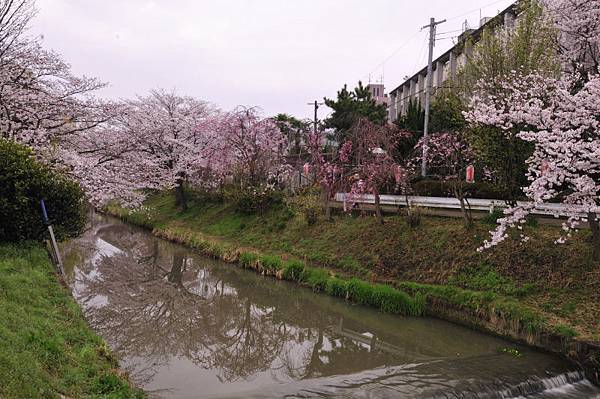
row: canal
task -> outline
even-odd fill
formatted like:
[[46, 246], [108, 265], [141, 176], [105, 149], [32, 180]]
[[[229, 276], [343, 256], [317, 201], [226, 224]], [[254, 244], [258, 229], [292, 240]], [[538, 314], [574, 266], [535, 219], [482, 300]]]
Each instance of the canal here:
[[157, 238], [148, 232], [108, 217], [95, 215], [90, 227], [82, 237], [65, 245], [64, 254], [69, 283], [90, 324], [108, 343], [133, 381], [155, 398], [296, 398], [319, 397], [368, 398], [600, 398], [600, 390], [589, 383], [577, 369], [557, 357], [436, 319], [393, 316], [313, 292], [293, 284], [261, 276], [253, 272], [198, 255], [190, 250]]

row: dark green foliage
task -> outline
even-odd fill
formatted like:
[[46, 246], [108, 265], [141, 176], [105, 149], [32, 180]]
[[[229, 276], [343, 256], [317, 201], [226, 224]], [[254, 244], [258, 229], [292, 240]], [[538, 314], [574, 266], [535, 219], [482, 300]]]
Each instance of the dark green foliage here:
[[285, 261], [283, 268], [283, 278], [292, 281], [296, 281], [300, 279], [305, 268], [305, 264], [303, 262], [295, 260]]
[[381, 125], [387, 123], [387, 106], [377, 104], [371, 95], [370, 91], [359, 81], [357, 87], [352, 91], [348, 91], [346, 84], [337, 94], [337, 100], [324, 98], [326, 105], [333, 110], [329, 118], [325, 120], [325, 127], [335, 129], [334, 137], [331, 138], [340, 143], [346, 142], [349, 130], [359, 118], [363, 117], [376, 124]]
[[311, 130], [312, 121], [304, 120], [300, 120], [288, 114], [278, 114], [274, 119], [280, 130], [288, 142], [289, 154], [300, 154], [302, 151], [302, 144], [306, 139], [307, 135]]
[[412, 133], [411, 137], [406, 137], [401, 140], [398, 140], [396, 147], [396, 153], [397, 161], [400, 162], [404, 161], [408, 157], [409, 157], [415, 146], [423, 135], [424, 123], [424, 113], [418, 101], [414, 101], [410, 98], [408, 105], [406, 114], [402, 116], [399, 116], [395, 123], [401, 130]]
[[505, 200], [515, 201], [523, 197], [522, 187], [528, 186], [526, 160], [532, 155], [534, 147], [532, 143], [521, 140], [517, 135], [520, 131], [520, 127], [507, 132], [492, 126], [478, 126], [467, 130], [466, 137], [479, 162], [491, 170], [492, 182], [498, 189], [505, 194]]
[[395, 123], [401, 129], [409, 131], [415, 133], [420, 133], [416, 137], [417, 141], [422, 134], [424, 129], [424, 111], [419, 101], [415, 101], [411, 98], [409, 101], [406, 111], [406, 114], [398, 118]]
[[466, 124], [463, 114], [466, 108], [463, 102], [456, 92], [449, 89], [442, 88], [437, 91], [434, 97], [431, 105], [430, 122], [430, 132], [453, 132], [462, 131]]
[[10, 141], [0, 139], [0, 241], [8, 241], [12, 242], [29, 239], [38, 240], [46, 237], [47, 232], [43, 224], [40, 209], [40, 199], [45, 200], [49, 218], [59, 239], [75, 236], [81, 232], [85, 223], [84, 195], [79, 185], [63, 175], [36, 161], [32, 151], [25, 147]]

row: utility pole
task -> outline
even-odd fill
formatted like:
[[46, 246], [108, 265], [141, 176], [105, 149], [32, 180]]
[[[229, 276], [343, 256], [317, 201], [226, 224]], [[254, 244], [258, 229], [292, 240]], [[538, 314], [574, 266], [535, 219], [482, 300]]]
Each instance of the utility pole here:
[[429, 117], [430, 111], [430, 97], [432, 89], [433, 75], [432, 67], [433, 57], [433, 49], [435, 45], [436, 30], [436, 26], [447, 21], [445, 20], [435, 22], [435, 18], [430, 18], [430, 24], [422, 27], [422, 29], [429, 28], [429, 48], [427, 72], [427, 79], [425, 91], [425, 110], [424, 125], [423, 148], [421, 171], [421, 174], [424, 178], [427, 174], [427, 162], [428, 140]]
[[314, 105], [314, 122], [313, 120], [314, 128], [314, 133], [316, 137], [318, 130], [318, 110], [319, 106], [324, 104], [325, 103], [320, 103], [316, 100], [315, 99], [314, 103], [308, 103], [308, 105]]

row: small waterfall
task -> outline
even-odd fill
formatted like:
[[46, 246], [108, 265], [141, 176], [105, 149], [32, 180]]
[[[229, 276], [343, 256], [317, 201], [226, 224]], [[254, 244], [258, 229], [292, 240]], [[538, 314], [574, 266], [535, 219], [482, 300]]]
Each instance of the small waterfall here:
[[517, 384], [513, 386], [507, 387], [500, 389], [489, 387], [479, 392], [464, 392], [448, 394], [444, 394], [438, 398], [475, 399], [570, 399], [600, 399], [600, 389], [587, 380], [582, 372], [578, 371], [573, 371], [546, 378], [534, 378]]

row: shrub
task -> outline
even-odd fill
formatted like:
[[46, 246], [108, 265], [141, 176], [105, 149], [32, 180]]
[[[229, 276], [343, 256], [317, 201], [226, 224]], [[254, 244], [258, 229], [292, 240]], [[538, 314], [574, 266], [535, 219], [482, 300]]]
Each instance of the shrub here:
[[310, 268], [306, 267], [303, 272], [300, 280], [305, 283], [309, 286], [315, 291], [322, 291], [325, 289], [327, 282], [329, 278], [329, 274], [326, 270], [317, 268]]
[[329, 295], [337, 297], [346, 297], [347, 293], [347, 285], [348, 285], [347, 281], [334, 277], [328, 279], [325, 288], [325, 292]]
[[258, 255], [254, 253], [253, 253], [243, 252], [245, 253], [241, 253], [239, 258], [239, 262], [242, 266], [246, 268], [249, 268], [253, 267], [258, 259]]
[[399, 314], [410, 315], [414, 313], [413, 304], [411, 298], [405, 293], [389, 286], [383, 285], [375, 285], [372, 289], [370, 300], [371, 304], [378, 307], [383, 312]]
[[273, 206], [277, 204], [282, 204], [283, 194], [270, 185], [264, 184], [257, 186], [248, 186], [241, 188], [235, 185], [228, 186], [225, 190], [225, 198], [230, 201], [233, 202], [238, 210], [245, 213], [264, 213]]
[[305, 266], [303, 262], [295, 260], [291, 260], [286, 262], [285, 262], [283, 270], [283, 278], [292, 281], [296, 281], [300, 279], [305, 268]]
[[70, 179], [35, 160], [33, 152], [25, 147], [8, 140], [0, 139], [0, 241], [19, 241], [29, 239], [39, 240], [46, 237], [46, 230], [42, 220], [40, 208], [40, 200], [44, 198], [50, 221], [53, 225], [57, 238], [62, 239], [75, 236], [82, 232], [85, 224], [85, 214], [84, 193], [78, 184]]
[[280, 257], [272, 255], [262, 255], [259, 259], [262, 269], [269, 272], [275, 272], [282, 268], [282, 261]]
[[356, 303], [364, 305], [371, 305], [371, 295], [372, 287], [367, 283], [363, 281], [356, 278], [353, 278], [348, 282], [347, 287], [347, 291], [348, 299]]
[[286, 201], [287, 205], [297, 214], [301, 214], [308, 225], [314, 225], [318, 221], [318, 217], [323, 207], [319, 191], [314, 187], [310, 187], [297, 195], [290, 198]]

